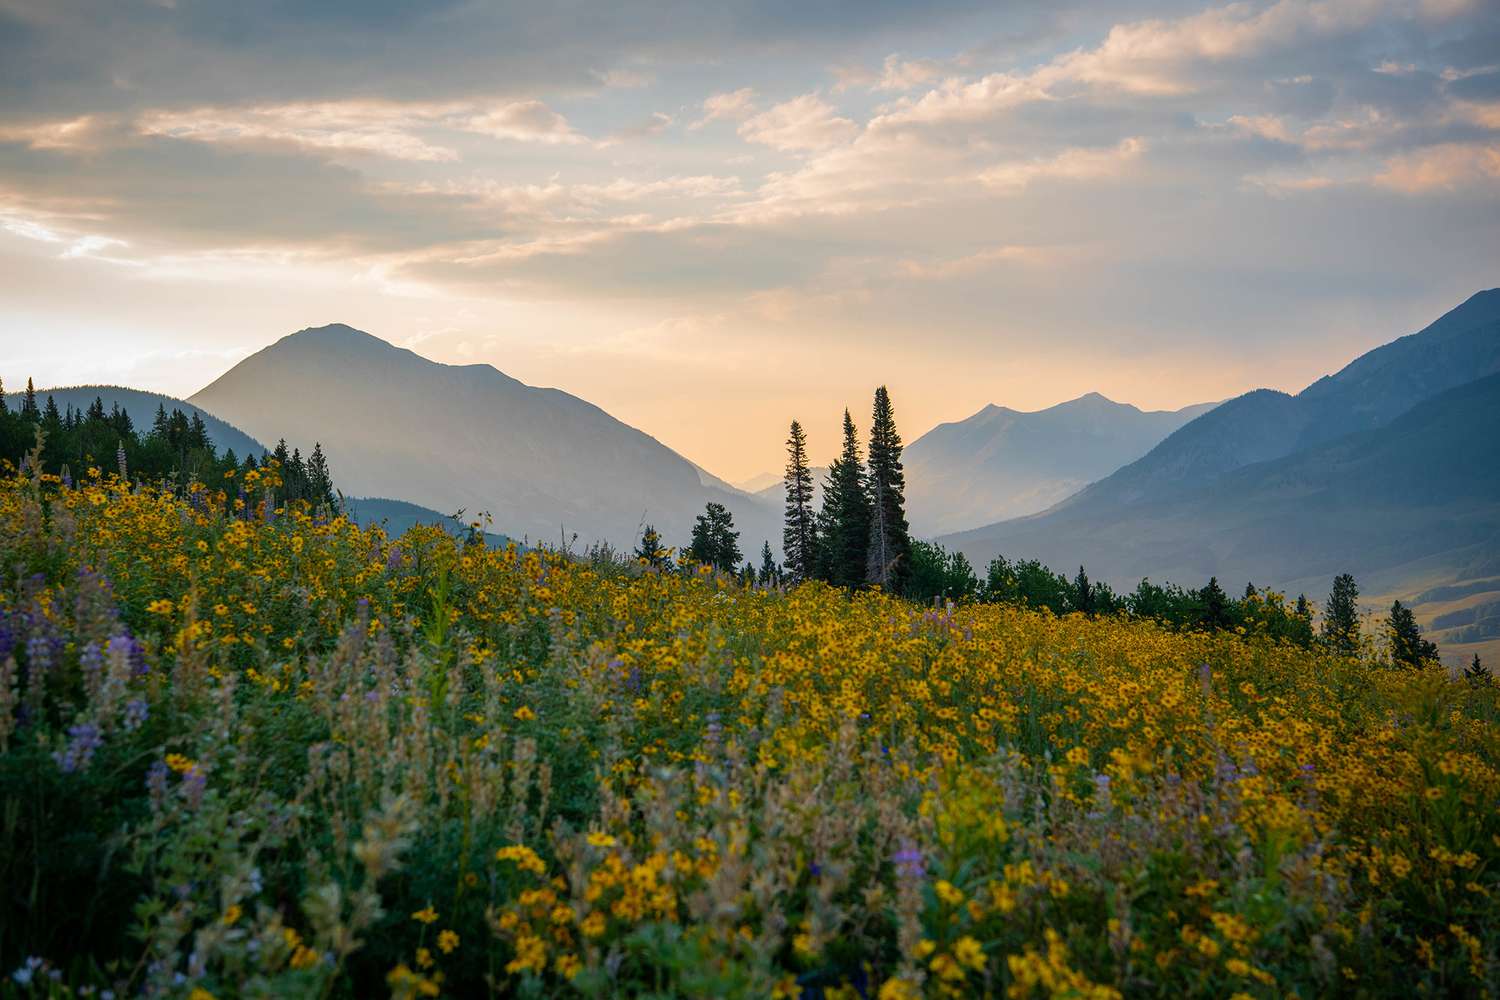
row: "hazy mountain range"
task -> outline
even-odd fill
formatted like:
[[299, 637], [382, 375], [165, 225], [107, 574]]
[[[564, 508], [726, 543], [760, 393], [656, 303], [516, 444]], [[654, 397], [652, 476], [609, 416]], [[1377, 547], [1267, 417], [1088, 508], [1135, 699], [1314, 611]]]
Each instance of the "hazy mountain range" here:
[[489, 513], [497, 530], [515, 538], [555, 542], [577, 535], [581, 545], [604, 539], [625, 548], [638, 538], [643, 524], [654, 524], [670, 545], [685, 543], [694, 518], [709, 500], [725, 504], [733, 513], [747, 557], [758, 551], [763, 539], [780, 542], [780, 515], [752, 497], [721, 482], [648, 435], [621, 422], [594, 405], [559, 390], [528, 386], [488, 365], [453, 366], [436, 363], [344, 325], [336, 324], [293, 333], [244, 360], [190, 400], [265, 439], [283, 437], [307, 450], [317, 437], [330, 457], [337, 484], [351, 494], [399, 498], [444, 512]]
[[960, 530], [986, 522], [1038, 512], [1143, 455], [1178, 428], [1215, 406], [1208, 402], [1173, 411], [1143, 411], [1131, 405], [1115, 402], [1095, 392], [1042, 410], [1028, 413], [992, 404], [962, 421], [942, 424], [911, 442], [903, 456], [907, 481], [907, 509], [912, 532], [925, 536]]
[[1195, 584], [1214, 574], [1234, 585], [1245, 580], [1302, 589], [1319, 598], [1335, 572], [1355, 572], [1368, 593], [1405, 595], [1464, 582], [1461, 608], [1429, 609], [1434, 619], [1500, 598], [1500, 375], [1500, 289], [1476, 295], [1422, 331], [1377, 349], [1295, 395], [1261, 389], [1225, 402], [1175, 431], [1146, 455], [1041, 513], [939, 538], [981, 566], [995, 555], [1038, 558], [1060, 569], [1085, 564], [1093, 576], [1127, 588], [1143, 577]]

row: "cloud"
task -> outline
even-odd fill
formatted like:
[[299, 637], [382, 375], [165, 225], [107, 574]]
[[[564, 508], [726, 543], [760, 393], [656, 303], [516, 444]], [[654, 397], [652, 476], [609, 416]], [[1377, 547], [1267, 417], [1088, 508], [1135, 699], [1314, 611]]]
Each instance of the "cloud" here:
[[979, 182], [992, 189], [1009, 192], [1016, 192], [1039, 180], [1054, 179], [1073, 181], [1102, 180], [1119, 176], [1127, 165], [1138, 159], [1146, 151], [1147, 143], [1142, 137], [1132, 137], [1122, 140], [1116, 147], [1101, 150], [1080, 148], [1068, 149], [1052, 157], [1000, 164], [982, 171], [978, 176]]
[[422, 134], [438, 130], [482, 135], [498, 139], [549, 144], [584, 142], [563, 117], [538, 100], [487, 105], [476, 103], [423, 104], [382, 101], [311, 102], [241, 107], [203, 107], [186, 110], [146, 111], [135, 120], [140, 133], [210, 143], [283, 143], [319, 152], [369, 154], [397, 160], [424, 161], [455, 161], [459, 152]]
[[660, 135], [673, 124], [674, 118], [669, 114], [657, 111], [652, 113], [643, 120], [615, 131], [599, 143], [602, 148], [622, 142], [651, 138]]
[[818, 96], [810, 93], [777, 105], [744, 121], [739, 128], [739, 134], [748, 141], [765, 145], [780, 151], [805, 151], [822, 149], [849, 141], [859, 132], [859, 128], [852, 120], [838, 115], [836, 109]]
[[710, 96], [702, 102], [703, 116], [688, 126], [690, 130], [699, 130], [711, 122], [720, 120], [735, 121], [742, 121], [755, 113], [756, 91], [750, 87], [744, 87], [734, 91], [719, 93]]
[[1500, 188], [1500, 142], [1493, 144], [1443, 144], [1399, 155], [1387, 161], [1383, 170], [1372, 179], [1376, 185], [1409, 195], [1416, 195], [1439, 191], [1451, 191], [1468, 186]]

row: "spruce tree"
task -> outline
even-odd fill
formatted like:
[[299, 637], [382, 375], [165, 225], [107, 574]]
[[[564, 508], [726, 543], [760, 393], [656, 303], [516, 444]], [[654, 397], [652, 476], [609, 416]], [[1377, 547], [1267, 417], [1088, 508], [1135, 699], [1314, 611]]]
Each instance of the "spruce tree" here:
[[671, 570], [671, 558], [658, 532], [652, 525], [648, 524], [644, 528], [641, 539], [633, 555], [639, 561], [643, 561], [649, 566], [665, 570]]
[[315, 442], [315, 447], [306, 464], [307, 486], [310, 500], [315, 504], [326, 505], [331, 508], [335, 505], [336, 501], [331, 473], [325, 456], [321, 449], [320, 442]]
[[36, 421], [40, 416], [36, 400], [36, 394], [32, 379], [28, 378], [21, 409], [21, 416], [27, 420]]
[[5, 395], [3, 385], [3, 379], [0, 379], [0, 417], [9, 414], [9, 409], [5, 399]]
[[1482, 664], [1479, 655], [1475, 652], [1471, 663], [1464, 671], [1464, 677], [1472, 686], [1483, 686], [1492, 683], [1493, 678], [1488, 668]]
[[1415, 668], [1437, 659], [1438, 651], [1435, 644], [1422, 637], [1420, 628], [1411, 610], [1398, 600], [1393, 603], [1387, 622], [1392, 664]]
[[1292, 640], [1304, 648], [1309, 648], [1312, 644], [1314, 635], [1312, 621], [1313, 615], [1311, 606], [1304, 594], [1299, 594], [1293, 613]]
[[1209, 582], [1198, 593], [1200, 608], [1199, 624], [1210, 629], [1219, 630], [1227, 628], [1231, 623], [1229, 612], [1229, 600], [1226, 593], [1219, 584], [1216, 577], [1211, 577]]
[[830, 464], [819, 521], [821, 538], [823, 574], [829, 582], [839, 586], [854, 588], [865, 584], [870, 530], [870, 509], [865, 471], [853, 418], [845, 409], [841, 454]]
[[[54, 433], [62, 428], [62, 416], [53, 396], [48, 394], [41, 419], [48, 429], [50, 433]], [[100, 421], [104, 419], [102, 413], [102, 402], [97, 400], [101, 408]], [[91, 418], [93, 414], [92, 408], [90, 414]]]
[[817, 533], [812, 510], [813, 483], [806, 452], [806, 438], [800, 423], [794, 419], [791, 423], [787, 442], [788, 458], [784, 481], [785, 491], [785, 518], [783, 541], [787, 573], [794, 583], [811, 578], [816, 572], [817, 550]]
[[770, 586], [780, 583], [781, 569], [775, 562], [774, 555], [767, 539], [763, 544], [761, 555], [761, 565], [759, 573], [759, 582], [764, 585]]
[[1346, 657], [1358, 654], [1360, 641], [1360, 623], [1357, 601], [1359, 593], [1354, 577], [1346, 573], [1335, 578], [1325, 610], [1322, 632], [1323, 641], [1333, 651]]
[[1084, 567], [1081, 565], [1073, 583], [1072, 592], [1072, 602], [1075, 610], [1091, 617], [1095, 611], [1095, 605], [1094, 592]]
[[733, 530], [732, 514], [722, 505], [715, 502], [708, 502], [703, 513], [697, 517], [692, 532], [692, 537], [688, 550], [689, 557], [697, 562], [711, 565], [723, 571], [733, 573], [739, 565], [742, 556], [737, 543], [739, 533]]
[[902, 442], [896, 427], [887, 388], [882, 385], [875, 391], [869, 449], [868, 494], [870, 499], [870, 522], [866, 564], [866, 580], [891, 592], [900, 592], [909, 571], [911, 543], [904, 508], [904, 475], [901, 460]]

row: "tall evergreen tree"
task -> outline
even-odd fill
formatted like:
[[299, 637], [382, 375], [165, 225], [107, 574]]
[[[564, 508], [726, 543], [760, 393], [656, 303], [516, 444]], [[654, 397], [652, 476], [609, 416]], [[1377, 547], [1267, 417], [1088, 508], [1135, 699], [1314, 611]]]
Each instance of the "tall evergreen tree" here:
[[788, 459], [784, 480], [785, 492], [785, 517], [783, 541], [787, 572], [793, 582], [800, 582], [813, 576], [816, 568], [818, 539], [812, 509], [813, 483], [807, 457], [805, 433], [796, 419], [791, 422], [789, 437], [787, 441]]
[[866, 580], [889, 591], [900, 592], [909, 569], [911, 545], [908, 525], [904, 511], [904, 474], [901, 460], [902, 442], [895, 425], [893, 410], [886, 387], [882, 385], [875, 392], [870, 433], [868, 487], [870, 502], [870, 523], [866, 565]]
[[3, 379], [0, 379], [0, 417], [9, 414], [9, 409], [6, 403], [3, 385]]
[[843, 442], [840, 455], [831, 463], [825, 485], [823, 504], [819, 519], [823, 573], [828, 581], [840, 586], [853, 588], [865, 584], [870, 536], [870, 508], [865, 471], [855, 426], [846, 408], [843, 426]]
[[1198, 602], [1200, 606], [1199, 624], [1207, 628], [1217, 630], [1227, 628], [1231, 623], [1228, 596], [1215, 577], [1211, 577], [1209, 582], [1198, 593]]
[[1464, 671], [1464, 677], [1471, 685], [1479, 686], [1491, 684], [1494, 679], [1489, 669], [1482, 664], [1479, 654], [1475, 653], [1471, 663]]
[[306, 463], [307, 488], [311, 502], [332, 508], [336, 502], [331, 473], [325, 456], [321, 449], [321, 442], [315, 442], [315, 446]]
[[768, 539], [763, 544], [761, 555], [761, 564], [759, 572], [759, 582], [764, 585], [771, 586], [779, 583], [782, 575], [781, 567], [776, 564]]
[[1420, 627], [1410, 609], [1397, 600], [1393, 603], [1387, 622], [1387, 627], [1393, 665], [1419, 667], [1438, 658], [1438, 650], [1435, 644], [1422, 637]]
[[1081, 565], [1073, 583], [1072, 592], [1072, 601], [1074, 609], [1091, 617], [1095, 611], [1095, 604], [1094, 593], [1084, 567]]
[[1299, 594], [1293, 613], [1293, 623], [1291, 635], [1292, 640], [1302, 647], [1307, 648], [1311, 646], [1314, 637], [1313, 628], [1313, 613], [1309, 602], [1304, 594]]
[[[54, 434], [62, 429], [62, 416], [53, 396], [48, 394], [42, 415], [42, 421], [48, 430], [49, 434]], [[92, 409], [89, 414], [92, 416]]]
[[36, 421], [40, 416], [36, 400], [36, 394], [32, 379], [28, 378], [21, 409], [21, 416], [27, 420]]
[[1360, 639], [1360, 621], [1357, 603], [1359, 592], [1354, 577], [1346, 573], [1335, 578], [1325, 610], [1322, 631], [1323, 640], [1328, 647], [1341, 655], [1352, 656], [1358, 654]]
[[740, 533], [733, 530], [733, 519], [727, 508], [717, 502], [708, 502], [703, 513], [697, 517], [692, 532], [692, 537], [688, 550], [689, 557], [695, 561], [713, 566], [723, 571], [733, 573], [739, 565], [742, 556], [737, 541]]

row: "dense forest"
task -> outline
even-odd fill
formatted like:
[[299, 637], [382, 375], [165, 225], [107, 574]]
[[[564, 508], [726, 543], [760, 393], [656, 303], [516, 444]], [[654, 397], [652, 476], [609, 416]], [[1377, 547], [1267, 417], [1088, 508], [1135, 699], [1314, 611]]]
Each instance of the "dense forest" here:
[[91, 469], [114, 471], [131, 480], [183, 490], [195, 482], [245, 501], [245, 474], [274, 462], [278, 475], [263, 482], [276, 482], [269, 498], [275, 507], [298, 501], [335, 508], [338, 498], [329, 465], [319, 443], [307, 458], [281, 441], [274, 451], [237, 456], [232, 449], [218, 452], [200, 415], [159, 406], [149, 427], [141, 428], [127, 411], [116, 405], [107, 410], [99, 397], [87, 409], [59, 408], [51, 395], [40, 400], [30, 379], [18, 407], [7, 404], [0, 385], [0, 459], [18, 467], [35, 455], [40, 471], [67, 479], [87, 475]]

